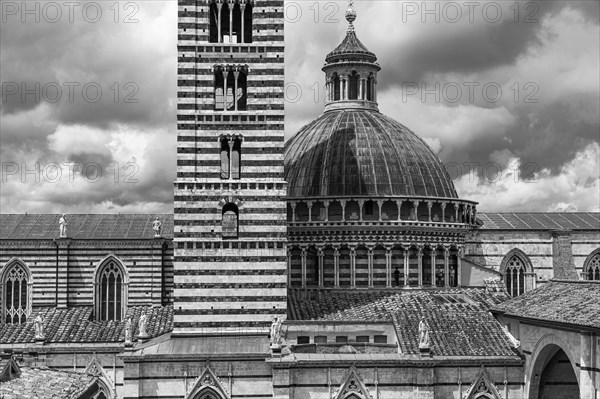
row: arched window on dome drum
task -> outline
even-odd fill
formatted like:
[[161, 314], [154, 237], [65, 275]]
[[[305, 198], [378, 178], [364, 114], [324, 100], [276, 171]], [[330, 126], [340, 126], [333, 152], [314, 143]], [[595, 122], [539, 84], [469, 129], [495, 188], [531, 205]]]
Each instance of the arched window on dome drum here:
[[116, 262], [111, 260], [104, 265], [99, 269], [97, 278], [98, 284], [98, 305], [99, 312], [97, 320], [122, 320], [124, 316], [124, 308], [123, 299], [124, 295], [123, 272], [121, 268]]
[[396, 202], [389, 200], [391, 201], [385, 201], [382, 206], [381, 212], [381, 216], [382, 220], [398, 220], [398, 208], [396, 204]]
[[592, 257], [587, 263], [587, 267], [584, 271], [585, 278], [588, 280], [600, 280], [600, 251], [593, 255]]
[[525, 267], [521, 259], [517, 256], [513, 256], [507, 264], [505, 271], [505, 282], [508, 293], [511, 297], [515, 297], [520, 295], [524, 293], [525, 285]]
[[238, 238], [239, 226], [239, 210], [237, 206], [233, 203], [229, 203], [224, 206], [222, 212], [222, 223], [221, 221], [222, 238]]
[[353, 71], [351, 75], [349, 77], [349, 100], [354, 100], [358, 99], [358, 95], [359, 89], [358, 85], [359, 83], [359, 75], [355, 72], [357, 71]]
[[392, 287], [400, 287], [404, 286], [405, 270], [404, 267], [404, 255], [403, 251], [401, 247], [395, 246], [392, 250], [392, 256], [391, 260], [392, 264]]
[[378, 205], [375, 201], [369, 200], [364, 203], [363, 216], [363, 220], [366, 221], [371, 221], [378, 220], [379, 218], [379, 210]]
[[18, 262], [14, 262], [9, 268], [3, 279], [4, 303], [3, 307], [4, 313], [4, 322], [7, 324], [22, 324], [26, 322], [31, 310], [31, 286], [29, 283], [29, 275], [24, 265]]
[[339, 201], [333, 201], [329, 204], [328, 211], [328, 220], [331, 221], [341, 221], [342, 219], [342, 206]]
[[360, 212], [361, 212], [359, 204], [357, 201], [351, 200], [346, 203], [346, 209], [345, 214], [346, 220], [359, 220], [360, 218]]
[[439, 248], [435, 250], [436, 257], [435, 255], [435, 283], [436, 287], [445, 287], [445, 271], [444, 250]]
[[340, 79], [338, 75], [334, 73], [333, 78], [333, 88], [334, 86], [333, 93], [333, 101], [337, 101], [341, 99], [341, 90]]

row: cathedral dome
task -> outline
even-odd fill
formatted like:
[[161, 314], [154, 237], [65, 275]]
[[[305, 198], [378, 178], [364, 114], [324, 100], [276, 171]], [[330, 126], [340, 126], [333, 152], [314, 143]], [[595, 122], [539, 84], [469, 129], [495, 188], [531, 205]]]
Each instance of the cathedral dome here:
[[289, 198], [362, 196], [375, 197], [413, 197], [458, 198], [454, 185], [444, 166], [436, 155], [424, 141], [406, 127], [394, 120], [376, 111], [368, 109], [351, 108], [330, 110], [321, 115], [303, 128], [287, 142], [285, 153], [285, 179], [288, 183], [288, 194]]

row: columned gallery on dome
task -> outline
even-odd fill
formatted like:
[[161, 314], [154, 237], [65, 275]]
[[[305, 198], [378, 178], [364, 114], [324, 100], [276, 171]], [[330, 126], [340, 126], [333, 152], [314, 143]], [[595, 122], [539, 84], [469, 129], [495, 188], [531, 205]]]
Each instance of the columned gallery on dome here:
[[420, 136], [378, 110], [378, 84], [380, 67], [375, 56], [358, 38], [354, 24], [357, 14], [351, 3], [346, 12], [347, 30], [341, 44], [326, 56], [323, 70], [327, 96], [324, 110], [285, 143], [284, 0], [178, 0], [177, 173], [172, 214], [39, 215], [27, 214], [0, 215], [0, 398], [38, 397], [128, 399], [600, 399], [600, 213], [486, 213], [484, 204], [460, 197], [443, 163]]

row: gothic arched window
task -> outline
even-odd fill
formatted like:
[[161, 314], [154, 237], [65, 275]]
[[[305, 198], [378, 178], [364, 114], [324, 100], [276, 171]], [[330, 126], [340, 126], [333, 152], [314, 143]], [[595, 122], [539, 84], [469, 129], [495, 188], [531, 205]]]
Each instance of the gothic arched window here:
[[245, 0], [210, 0], [209, 14], [209, 42], [214, 43], [252, 43], [252, 22], [253, 6], [251, 1]]
[[239, 229], [239, 211], [237, 206], [233, 203], [229, 203], [224, 206], [222, 212], [222, 238], [237, 238]]
[[4, 322], [8, 324], [20, 324], [25, 323], [31, 312], [31, 280], [29, 271], [25, 265], [18, 261], [7, 265], [3, 274], [2, 282], [3, 286], [3, 314]]
[[591, 257], [586, 260], [586, 264], [584, 267], [584, 278], [588, 280], [600, 280], [600, 250], [597, 250], [596, 253], [591, 255]]
[[521, 259], [515, 255], [511, 257], [506, 266], [505, 273], [505, 281], [507, 290], [510, 296], [513, 297], [519, 296], [525, 292], [525, 266]]
[[96, 279], [96, 315], [97, 320], [123, 320], [125, 316], [127, 296], [125, 273], [119, 262], [115, 259], [109, 259], [100, 266], [97, 272]]

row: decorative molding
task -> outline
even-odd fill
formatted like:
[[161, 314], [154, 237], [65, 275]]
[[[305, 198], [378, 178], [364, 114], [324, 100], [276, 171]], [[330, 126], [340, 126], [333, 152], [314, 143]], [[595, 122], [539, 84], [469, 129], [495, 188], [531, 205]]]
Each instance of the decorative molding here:
[[110, 395], [110, 399], [116, 399], [117, 397], [116, 388], [114, 382], [103, 367], [100, 362], [95, 352], [90, 362], [83, 373], [98, 378], [101, 383], [100, 386], [104, 385], [109, 392], [105, 392]]
[[362, 379], [358, 374], [356, 369], [354, 365], [352, 365], [346, 374], [340, 387], [334, 392], [333, 399], [342, 399], [358, 397], [360, 399], [374, 399], [365, 385]]
[[493, 383], [486, 369], [482, 365], [473, 383], [467, 390], [463, 396], [463, 399], [502, 399], [502, 398], [498, 389]]
[[194, 399], [197, 397], [201, 397], [202, 394], [210, 392], [218, 396], [216, 399], [229, 399], [231, 398], [230, 394], [225, 386], [214, 372], [212, 369], [210, 362], [207, 362], [202, 372], [195, 380], [191, 387], [186, 394], [185, 399]]

